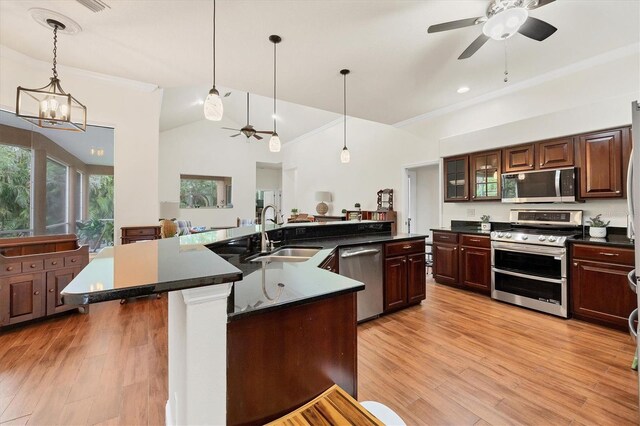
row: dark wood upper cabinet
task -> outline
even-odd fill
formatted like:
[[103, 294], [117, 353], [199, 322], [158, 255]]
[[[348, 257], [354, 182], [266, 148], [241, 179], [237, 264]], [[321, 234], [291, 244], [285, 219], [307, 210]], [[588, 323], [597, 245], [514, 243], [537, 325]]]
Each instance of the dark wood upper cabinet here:
[[518, 146], [510, 147], [503, 149], [503, 172], [507, 173], [531, 170], [535, 170], [535, 144], [527, 144]]
[[470, 177], [473, 201], [486, 200], [499, 200], [501, 197], [501, 150], [490, 151], [473, 154], [470, 157]]
[[538, 160], [537, 168], [541, 169], [565, 167], [570, 167], [574, 165], [574, 137], [568, 137], [539, 142], [536, 145]]
[[580, 179], [580, 198], [606, 198], [625, 197], [624, 185], [626, 181], [627, 167], [631, 149], [630, 134], [630, 128], [623, 128], [591, 133], [578, 136], [576, 153]]
[[443, 159], [444, 169], [444, 202], [459, 201], [469, 201], [469, 181], [468, 177], [469, 169], [469, 156], [467, 155], [462, 156], [445, 158]]

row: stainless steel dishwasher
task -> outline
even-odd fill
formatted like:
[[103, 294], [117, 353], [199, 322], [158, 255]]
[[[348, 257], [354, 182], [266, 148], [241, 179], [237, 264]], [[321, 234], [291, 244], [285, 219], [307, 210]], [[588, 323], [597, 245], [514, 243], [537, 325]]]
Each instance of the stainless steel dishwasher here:
[[340, 249], [339, 266], [340, 275], [345, 276], [364, 283], [365, 289], [357, 293], [357, 320], [360, 322], [377, 317], [383, 312], [383, 268], [382, 245], [365, 245], [367, 246], [352, 247]]

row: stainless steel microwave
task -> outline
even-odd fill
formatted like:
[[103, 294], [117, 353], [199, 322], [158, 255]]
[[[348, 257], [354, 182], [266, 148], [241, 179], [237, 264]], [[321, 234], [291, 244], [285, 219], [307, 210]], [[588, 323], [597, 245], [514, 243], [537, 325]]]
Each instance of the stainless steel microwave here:
[[576, 169], [572, 167], [570, 168], [554, 169], [502, 174], [502, 203], [559, 203], [576, 202]]

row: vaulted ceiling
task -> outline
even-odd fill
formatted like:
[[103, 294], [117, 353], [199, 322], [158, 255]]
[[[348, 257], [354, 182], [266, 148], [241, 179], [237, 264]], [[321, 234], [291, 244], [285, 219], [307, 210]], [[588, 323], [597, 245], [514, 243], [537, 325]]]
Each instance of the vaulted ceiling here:
[[[349, 115], [391, 124], [480, 95], [503, 88], [504, 50], [503, 42], [490, 41], [472, 58], [461, 61], [456, 58], [482, 32], [479, 26], [427, 35], [426, 27], [440, 22], [484, 15], [487, 1], [312, 0], [219, 0], [217, 7], [217, 81], [219, 85], [270, 97], [272, 93], [272, 45], [268, 40], [269, 34], [280, 34], [284, 40], [278, 47], [279, 73], [279, 99], [335, 113], [342, 113], [342, 81], [338, 71], [346, 67], [352, 70], [349, 80]], [[155, 1], [104, 0], [112, 7], [96, 14], [74, 1], [2, 0], [0, 4], [0, 43], [38, 59], [51, 61], [51, 32], [32, 20], [27, 10], [34, 7], [46, 8], [65, 14], [79, 23], [84, 30], [76, 36], [60, 36], [59, 62], [65, 65], [156, 84], [164, 88], [209, 87], [211, 83], [211, 22], [212, 0]], [[558, 0], [530, 13], [558, 27], [558, 32], [542, 43], [517, 35], [508, 41], [508, 54], [510, 85], [637, 42], [640, 37], [640, 1]], [[455, 92], [462, 84], [472, 89], [463, 96]], [[328, 115], [319, 121], [332, 120]]]

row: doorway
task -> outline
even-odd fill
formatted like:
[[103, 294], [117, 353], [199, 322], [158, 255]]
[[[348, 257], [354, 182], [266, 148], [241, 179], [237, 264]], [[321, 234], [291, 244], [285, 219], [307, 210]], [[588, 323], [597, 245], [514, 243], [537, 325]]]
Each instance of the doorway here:
[[407, 202], [406, 206], [407, 218], [405, 224], [405, 231], [413, 233], [431, 235], [430, 229], [438, 227], [440, 223], [441, 210], [440, 195], [440, 170], [438, 162], [417, 166], [407, 167], [405, 170], [405, 177], [407, 192]]
[[265, 219], [275, 221], [279, 223], [283, 220], [281, 215], [282, 205], [282, 163], [272, 163], [256, 162], [256, 198], [255, 221], [259, 223], [264, 207], [271, 205], [275, 207], [276, 213], [270, 208], [266, 213]]

